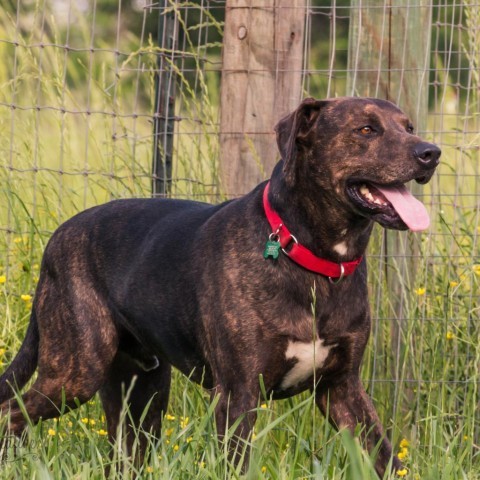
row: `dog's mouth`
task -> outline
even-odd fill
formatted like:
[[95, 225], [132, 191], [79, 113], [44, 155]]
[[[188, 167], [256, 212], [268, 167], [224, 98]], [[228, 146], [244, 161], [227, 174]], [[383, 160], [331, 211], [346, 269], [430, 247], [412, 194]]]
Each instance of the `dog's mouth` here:
[[353, 183], [347, 187], [347, 192], [349, 197], [356, 207], [362, 214], [371, 218], [387, 228], [402, 230], [422, 231], [428, 228], [430, 224], [429, 216], [422, 202], [416, 199], [403, 184], [387, 185], [380, 185], [364, 181]]

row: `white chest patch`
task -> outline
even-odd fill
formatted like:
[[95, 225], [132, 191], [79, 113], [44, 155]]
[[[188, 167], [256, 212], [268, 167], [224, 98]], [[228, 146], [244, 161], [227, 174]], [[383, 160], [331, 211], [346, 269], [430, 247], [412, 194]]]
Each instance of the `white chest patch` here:
[[333, 248], [337, 253], [343, 256], [347, 254], [348, 248], [346, 242], [343, 241], [335, 245]]
[[286, 389], [292, 387], [309, 378], [313, 375], [314, 371], [322, 367], [328, 356], [330, 349], [336, 345], [323, 346], [324, 339], [318, 339], [314, 342], [305, 342], [289, 341], [285, 355], [287, 360], [293, 359], [297, 360], [292, 369], [287, 372], [280, 385], [282, 389]]

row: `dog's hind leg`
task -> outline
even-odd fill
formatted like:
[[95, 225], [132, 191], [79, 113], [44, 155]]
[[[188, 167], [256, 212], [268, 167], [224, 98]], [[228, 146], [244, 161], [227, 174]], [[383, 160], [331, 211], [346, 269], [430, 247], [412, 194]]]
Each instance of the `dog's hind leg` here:
[[[85, 282], [80, 286], [63, 283], [47, 276], [40, 281], [33, 306], [38, 330], [38, 375], [35, 382], [22, 398], [23, 407], [32, 423], [36, 423], [40, 418], [46, 419], [59, 416], [63, 406], [74, 408], [90, 399], [100, 388], [116, 353], [118, 345], [118, 337], [110, 309], [102, 296]], [[1, 412], [10, 411], [10, 430], [19, 435], [26, 426], [26, 419], [19, 404], [15, 399], [3, 403], [0, 407]]]
[[[145, 370], [136, 359], [122, 351], [118, 351], [109, 371], [105, 382], [101, 389], [100, 394], [106, 415], [109, 438], [113, 443], [121, 426], [125, 428], [126, 443], [129, 454], [135, 454], [137, 462], [143, 460], [148, 441], [147, 436], [141, 432], [136, 431], [139, 427], [144, 431], [160, 437], [162, 419], [167, 407], [170, 387], [171, 373], [171, 366], [163, 359], [159, 358], [157, 368]], [[129, 406], [125, 414], [124, 424], [122, 420], [122, 411], [125, 406]], [[136, 451], [133, 452], [136, 438], [138, 438]]]

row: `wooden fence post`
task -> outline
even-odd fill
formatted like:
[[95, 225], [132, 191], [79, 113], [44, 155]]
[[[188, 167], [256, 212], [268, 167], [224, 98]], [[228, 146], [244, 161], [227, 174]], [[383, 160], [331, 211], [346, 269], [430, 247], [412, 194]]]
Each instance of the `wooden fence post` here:
[[301, 99], [301, 91], [306, 0], [227, 0], [226, 7], [221, 94], [220, 137], [220, 173], [222, 193], [231, 197], [246, 193], [255, 185], [269, 176], [279, 156], [276, 145], [273, 128], [280, 118], [294, 109]]
[[352, 0], [349, 41], [349, 55], [347, 91], [348, 95], [369, 96], [388, 99], [400, 106], [410, 117], [415, 125], [417, 131], [422, 132], [426, 127], [428, 92], [428, 78], [430, 54], [431, 19], [431, 2], [420, 0], [413, 2], [409, 0], [388, 1], [382, 0]]
[[[349, 57], [347, 91], [348, 95], [369, 96], [391, 100], [406, 112], [411, 119], [420, 135], [425, 131], [428, 109], [428, 78], [430, 54], [431, 17], [432, 11], [431, 2], [424, 0], [395, 0], [352, 0], [349, 41]], [[385, 230], [383, 247], [386, 284], [391, 302], [386, 315], [392, 319], [390, 330], [393, 360], [399, 358], [401, 346], [401, 330], [404, 326], [405, 314], [404, 297], [405, 287], [415, 285], [415, 273], [418, 268], [415, 262], [418, 249], [412, 237]], [[400, 367], [396, 361], [390, 369], [395, 381], [401, 377]], [[398, 382], [395, 382], [394, 416], [398, 403]], [[412, 182], [411, 187], [414, 193], [422, 192], [416, 184]]]

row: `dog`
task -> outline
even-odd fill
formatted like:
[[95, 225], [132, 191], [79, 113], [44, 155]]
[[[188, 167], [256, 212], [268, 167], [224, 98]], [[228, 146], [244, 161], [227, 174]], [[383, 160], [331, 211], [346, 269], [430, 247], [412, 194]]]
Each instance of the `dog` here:
[[[159, 435], [162, 417], [167, 408], [172, 365], [219, 397], [214, 416], [220, 437], [238, 419], [237, 437], [247, 439], [254, 423], [261, 394], [259, 376], [269, 397], [280, 400], [310, 389], [319, 408], [334, 426], [352, 431], [361, 423], [364, 444], [369, 451], [378, 448], [375, 469], [382, 477], [390, 461], [394, 470], [402, 467], [386, 437], [374, 407], [359, 379], [360, 364], [370, 331], [365, 253], [374, 222], [391, 229], [416, 231], [428, 228], [429, 218], [424, 206], [403, 185], [413, 179], [422, 185], [430, 180], [439, 162], [440, 148], [417, 137], [407, 116], [392, 103], [378, 99], [345, 97], [325, 100], [305, 99], [294, 112], [282, 119], [275, 128], [281, 158], [270, 177], [245, 196], [217, 205], [175, 199], [138, 199], [118, 200], [83, 211], [59, 227], [46, 246], [28, 328], [19, 352], [0, 379], [0, 410], [10, 415], [10, 430], [20, 435], [27, 422], [12, 392], [23, 387], [38, 367], [38, 377], [22, 399], [31, 422], [58, 416], [62, 404], [74, 408], [99, 392], [105, 410], [110, 440], [114, 440], [120, 418], [123, 393], [136, 378], [130, 393], [129, 449], [136, 426]], [[147, 416], [141, 416], [151, 400]]]

